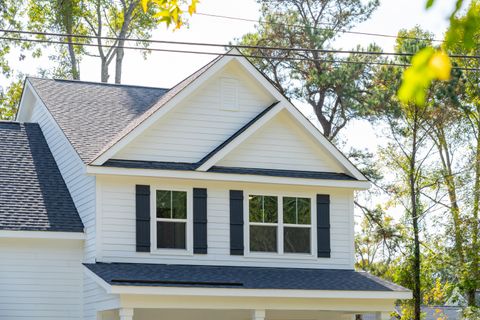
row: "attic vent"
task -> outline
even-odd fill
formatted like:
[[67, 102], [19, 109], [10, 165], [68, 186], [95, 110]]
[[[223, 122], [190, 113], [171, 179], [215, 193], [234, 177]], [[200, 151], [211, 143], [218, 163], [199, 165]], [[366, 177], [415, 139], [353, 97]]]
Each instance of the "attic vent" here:
[[221, 102], [220, 108], [223, 110], [234, 111], [238, 111], [238, 82], [236, 79], [228, 78], [220, 78], [221, 86], [221, 99], [220, 104]]

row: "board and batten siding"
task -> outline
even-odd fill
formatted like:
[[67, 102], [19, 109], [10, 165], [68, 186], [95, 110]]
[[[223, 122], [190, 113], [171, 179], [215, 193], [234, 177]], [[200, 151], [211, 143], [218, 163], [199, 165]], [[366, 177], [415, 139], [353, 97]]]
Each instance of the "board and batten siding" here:
[[86, 237], [85, 242], [85, 262], [90, 262], [94, 261], [95, 255], [95, 231], [96, 227], [95, 214], [95, 177], [85, 175], [85, 165], [82, 161], [49, 112], [42, 102], [37, 100], [30, 119], [20, 119], [25, 122], [37, 122], [40, 126], [60, 171], [71, 195], [85, 228]]
[[82, 272], [83, 246], [82, 241], [76, 240], [42, 239], [25, 239], [1, 238], [0, 246], [0, 320], [52, 319], [70, 320], [82, 319], [82, 289], [83, 276]]
[[[97, 261], [112, 262], [153, 263], [234, 265], [300, 267], [352, 269], [354, 261], [353, 236], [353, 191], [349, 189], [331, 188], [319, 188], [283, 185], [270, 185], [182, 180], [151, 179], [145, 178], [109, 177], [105, 176], [96, 178], [99, 189], [97, 197], [99, 212], [99, 254]], [[312, 197], [314, 202], [316, 193], [331, 195], [331, 258], [316, 258], [316, 250], [312, 256], [289, 255], [272, 257], [265, 257], [248, 255], [242, 256], [230, 256], [229, 190], [244, 190], [245, 197], [250, 192], [256, 194], [267, 194], [272, 193]], [[206, 188], [208, 196], [207, 201], [207, 232], [208, 254], [194, 255], [180, 255], [136, 252], [135, 239], [135, 184], [144, 184], [151, 185], [152, 189], [158, 186], [168, 186], [173, 189]]]
[[230, 64], [207, 81], [192, 94], [172, 110], [116, 154], [113, 158], [118, 159], [176, 162], [197, 162], [241, 128], [267, 107], [274, 102], [274, 98], [260, 89], [236, 64]]
[[293, 123], [286, 111], [282, 111], [251, 136], [244, 141], [225, 157], [216, 164], [217, 166], [257, 168], [313, 171], [336, 172], [344, 172], [333, 158], [326, 153], [319, 145], [318, 142], [314, 142], [309, 136]]

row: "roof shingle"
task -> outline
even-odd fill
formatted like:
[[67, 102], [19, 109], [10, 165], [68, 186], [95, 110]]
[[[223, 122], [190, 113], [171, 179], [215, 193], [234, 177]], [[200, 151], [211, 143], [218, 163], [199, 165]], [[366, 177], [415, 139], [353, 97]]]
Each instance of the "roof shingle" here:
[[7, 230], [46, 231], [83, 232], [83, 226], [70, 194], [47, 144], [38, 124], [32, 123], [0, 122], [0, 229]]
[[86, 163], [90, 162], [96, 155], [134, 120], [141, 116], [161, 98], [168, 90], [161, 88], [156, 88], [77, 81], [50, 79], [28, 78], [33, 87], [81, 158]]
[[124, 263], [97, 263], [84, 265], [90, 270], [109, 284], [121, 286], [156, 286], [179, 287], [213, 287], [255, 289], [289, 289], [314, 290], [385, 291], [408, 291], [407, 289], [363, 272], [357, 272], [353, 270], [318, 269], [260, 267], [188, 265], [146, 264]]

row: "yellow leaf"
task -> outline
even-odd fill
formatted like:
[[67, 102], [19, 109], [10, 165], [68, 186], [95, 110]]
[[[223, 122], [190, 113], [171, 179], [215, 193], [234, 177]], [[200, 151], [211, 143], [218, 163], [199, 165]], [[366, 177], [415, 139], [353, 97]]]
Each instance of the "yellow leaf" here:
[[148, 8], [148, 4], [149, 0], [141, 0], [141, 5], [144, 11], [145, 12], [146, 12]]
[[436, 77], [440, 80], [449, 80], [450, 78], [451, 68], [452, 68], [450, 60], [447, 54], [442, 51], [438, 51], [433, 54], [433, 55], [430, 60], [428, 65], [434, 73]]

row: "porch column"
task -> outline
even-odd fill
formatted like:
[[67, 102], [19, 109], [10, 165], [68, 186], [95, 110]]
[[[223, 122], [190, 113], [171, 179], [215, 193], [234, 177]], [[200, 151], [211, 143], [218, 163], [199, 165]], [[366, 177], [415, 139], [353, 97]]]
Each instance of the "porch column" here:
[[391, 319], [390, 312], [379, 312], [375, 313], [375, 320], [389, 320]]
[[265, 320], [265, 314], [266, 314], [265, 310], [257, 309], [252, 311], [252, 315], [251, 319], [254, 320]]
[[119, 309], [119, 319], [122, 320], [133, 320], [133, 318], [134, 310], [131, 308], [123, 308]]

